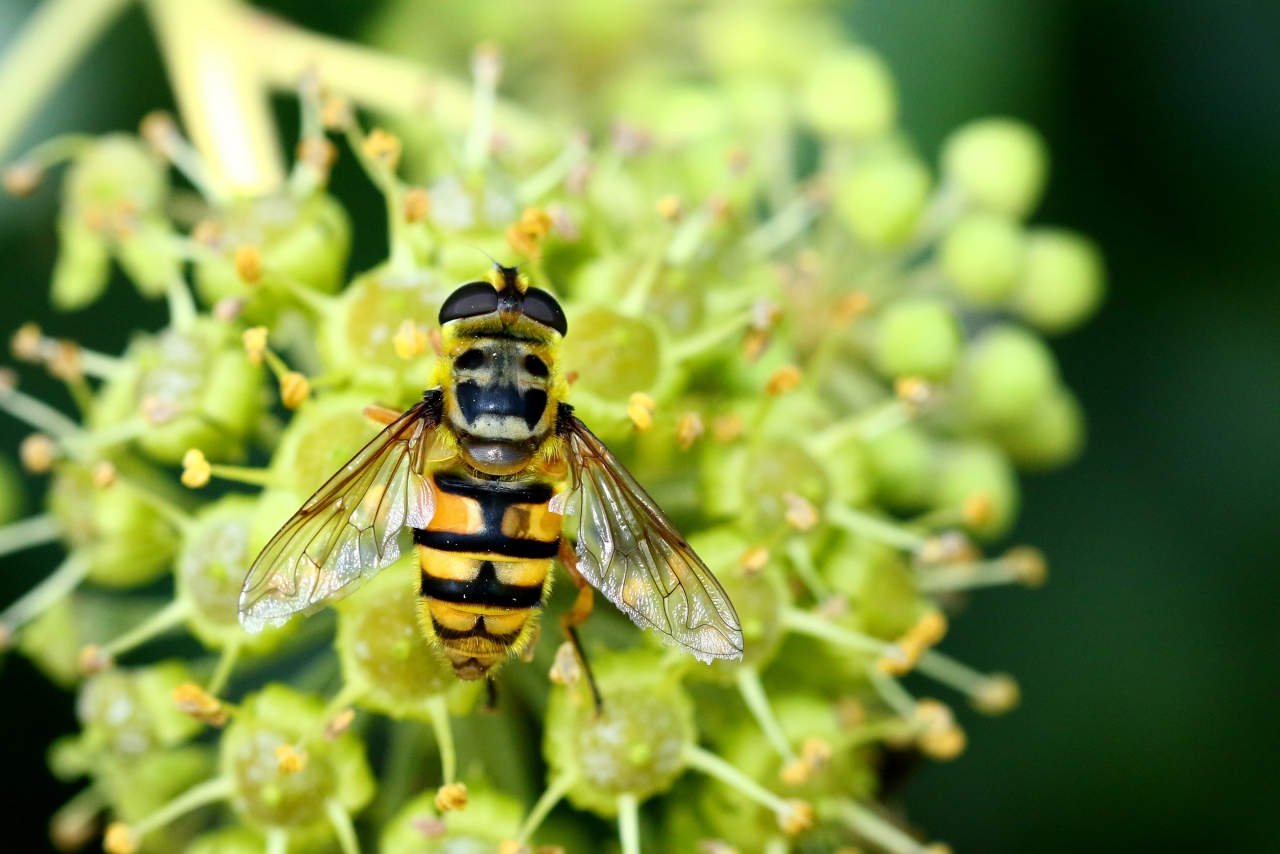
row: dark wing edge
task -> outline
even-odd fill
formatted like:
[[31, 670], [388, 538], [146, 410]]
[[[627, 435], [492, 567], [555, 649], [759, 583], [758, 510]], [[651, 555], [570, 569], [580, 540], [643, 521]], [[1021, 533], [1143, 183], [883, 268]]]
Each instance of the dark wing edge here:
[[440, 391], [434, 390], [384, 429], [314, 493], [264, 547], [247, 574], [239, 600], [240, 623], [250, 634], [270, 626], [280, 626], [298, 612], [317, 610], [323, 603], [345, 597], [378, 571], [400, 558], [398, 536], [403, 527], [425, 528], [435, 511], [435, 493], [423, 466], [440, 418]]
[[575, 549], [580, 571], [589, 582], [640, 626], [653, 629], [706, 663], [715, 658], [738, 659], [744, 654], [740, 621], [724, 589], [645, 490], [580, 419], [563, 411], [557, 429], [564, 441], [572, 482], [562, 506], [578, 518]]

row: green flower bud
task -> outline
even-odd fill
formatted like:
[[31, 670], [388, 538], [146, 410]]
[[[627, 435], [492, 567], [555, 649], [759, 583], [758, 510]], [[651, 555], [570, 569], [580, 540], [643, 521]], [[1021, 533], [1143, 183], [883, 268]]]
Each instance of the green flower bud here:
[[906, 560], [897, 548], [862, 537], [845, 537], [841, 547], [833, 550], [821, 567], [823, 575], [833, 589], [858, 605], [852, 620], [854, 627], [867, 634], [889, 641], [897, 640], [915, 624], [927, 605], [919, 594]]
[[877, 501], [894, 511], [911, 512], [922, 510], [928, 503], [933, 487], [933, 446], [924, 430], [912, 424], [907, 424], [881, 434], [867, 442], [867, 459], [872, 475]]
[[129, 212], [155, 212], [161, 209], [169, 191], [167, 168], [141, 141], [131, 135], [111, 134], [98, 139], [84, 151], [67, 172], [63, 190], [65, 208], [77, 210], [125, 210]]
[[963, 340], [960, 324], [950, 307], [943, 301], [931, 298], [907, 298], [894, 303], [886, 309], [878, 324], [876, 342], [876, 359], [881, 372], [890, 377], [920, 377], [928, 379], [945, 379], [952, 373], [958, 359]]
[[986, 306], [1002, 304], [1009, 298], [1017, 284], [1023, 266], [1024, 242], [1021, 228], [1017, 222], [1003, 215], [975, 212], [963, 216], [953, 224], [944, 236], [938, 250], [939, 264], [955, 291], [975, 305]]
[[972, 122], [954, 131], [943, 145], [942, 168], [944, 177], [976, 205], [1015, 217], [1025, 217], [1039, 202], [1046, 180], [1048, 158], [1043, 140], [1035, 130], [1020, 121], [1003, 118], [990, 118]]
[[466, 810], [441, 815], [434, 802], [435, 791], [425, 792], [407, 803], [388, 823], [382, 834], [380, 851], [384, 854], [493, 854], [501, 843], [516, 836], [524, 812], [518, 801], [481, 781], [468, 781], [468, 804]]
[[562, 360], [567, 369], [579, 373], [572, 390], [585, 392], [601, 400], [613, 402], [625, 402], [633, 392], [651, 390], [658, 380], [661, 362], [660, 340], [651, 323], [645, 318], [628, 317], [608, 308], [595, 307], [569, 314], [570, 333], [564, 340]]
[[78, 310], [96, 301], [106, 289], [110, 278], [110, 254], [108, 242], [99, 232], [87, 226], [79, 215], [64, 212], [58, 222], [59, 248], [52, 279], [50, 295], [53, 306], [62, 311]]
[[76, 466], [62, 466], [51, 485], [48, 510], [58, 519], [69, 548], [90, 554], [89, 581], [111, 587], [135, 587], [148, 583], [163, 574], [177, 549], [179, 538], [171, 523], [163, 517], [153, 504], [124, 482], [118, 482], [108, 490], [97, 487], [89, 470]]
[[268, 276], [275, 275], [319, 293], [334, 293], [343, 282], [351, 243], [351, 223], [340, 202], [326, 193], [317, 193], [300, 200], [287, 195], [240, 200], [218, 214], [213, 223], [216, 242], [215, 253], [197, 263], [195, 269], [195, 285], [201, 297], [209, 306], [227, 297], [246, 300], [243, 316], [249, 323], [270, 325], [284, 307], [293, 303], [286, 290], [267, 283], [253, 288], [243, 280], [235, 265], [234, 254], [239, 246], [254, 246], [261, 252], [261, 266]]
[[1080, 454], [1085, 438], [1085, 421], [1079, 402], [1069, 390], [1058, 386], [1035, 406], [1025, 420], [1010, 425], [997, 431], [995, 437], [1017, 466], [1025, 470], [1042, 471], [1058, 468], [1071, 462]]
[[249, 651], [264, 652], [274, 648], [288, 631], [287, 627], [271, 627], [258, 634], [248, 635], [239, 624], [238, 603], [241, 588], [257, 552], [250, 549], [250, 537], [259, 502], [245, 496], [227, 496], [201, 509], [190, 530], [185, 533], [182, 548], [175, 565], [176, 597], [188, 600], [192, 607], [187, 620], [191, 630], [207, 646], [219, 649], [231, 643], [240, 643]]
[[691, 702], [672, 675], [661, 670], [653, 653], [637, 652], [593, 656], [593, 664], [604, 703], [603, 712], [597, 716], [590, 694], [581, 683], [572, 689], [554, 688], [547, 708], [543, 748], [552, 780], [568, 774], [575, 781], [567, 796], [575, 806], [607, 817], [615, 814], [617, 796], [631, 793], [641, 801], [669, 789], [684, 770], [683, 750], [696, 739]]
[[431, 701], [447, 691], [473, 699], [478, 696], [479, 683], [461, 684], [422, 633], [418, 612], [418, 564], [416, 555], [410, 554], [381, 572], [355, 595], [338, 603], [339, 619], [335, 645], [341, 661], [344, 685], [361, 691], [359, 704], [367, 709], [399, 718], [432, 719]]
[[282, 434], [273, 458], [272, 471], [273, 486], [284, 490], [296, 497], [295, 504], [306, 499], [379, 432], [379, 427], [363, 415], [363, 408], [378, 401], [368, 393], [356, 391], [323, 395], [311, 398], [299, 408]]
[[[221, 773], [234, 780], [233, 807], [245, 822], [256, 827], [307, 828], [327, 823], [325, 803], [332, 798], [350, 813], [358, 812], [374, 795], [374, 783], [360, 739], [349, 730], [330, 742], [324, 737], [323, 702], [283, 686], [274, 683], [245, 699], [219, 744]], [[282, 768], [277, 748], [292, 749], [306, 755], [300, 769]]]
[[839, 503], [850, 506], [861, 506], [870, 502], [877, 488], [877, 475], [865, 444], [857, 440], [847, 440], [824, 454], [829, 467], [832, 496]]
[[[384, 389], [401, 396], [416, 395], [426, 387], [434, 362], [430, 348], [416, 354], [397, 345], [397, 337], [406, 323], [423, 332], [436, 326], [440, 307], [444, 298], [456, 283], [433, 272], [417, 272], [410, 275], [399, 274], [388, 267], [381, 267], [360, 276], [344, 291], [337, 306], [325, 315], [320, 338], [321, 353], [325, 363], [358, 379], [368, 387]], [[473, 252], [471, 279], [475, 278], [476, 263]]]
[[200, 731], [202, 724], [178, 710], [172, 699], [173, 689], [193, 678], [182, 661], [170, 661], [132, 670], [108, 669], [86, 680], [77, 701], [77, 714], [83, 731], [81, 742], [93, 754], [109, 754], [124, 757], [135, 757], [153, 750], [175, 746], [190, 739]]
[[897, 100], [893, 78], [883, 60], [872, 51], [858, 47], [842, 47], [824, 56], [813, 65], [804, 82], [799, 104], [801, 116], [818, 133], [846, 139], [859, 140], [881, 136], [892, 128], [896, 120]]
[[927, 170], [915, 159], [901, 152], [883, 150], [872, 154], [857, 164], [836, 189], [835, 208], [857, 239], [875, 249], [890, 249], [902, 245], [913, 235], [928, 198], [930, 187], [930, 177]]
[[835, 42], [835, 35], [824, 20], [790, 11], [772, 10], [757, 4], [719, 4], [703, 19], [699, 35], [706, 60], [713, 70], [727, 77], [750, 74], [776, 78], [795, 79], [809, 67], [815, 54]]
[[789, 443], [775, 443], [764, 447], [758, 454], [753, 456], [746, 468], [742, 490], [744, 504], [742, 521], [746, 529], [760, 535], [777, 529], [786, 523], [789, 504], [786, 495], [793, 492], [817, 508], [826, 506], [830, 490], [825, 467], [800, 446]]
[[127, 355], [128, 368], [114, 375], [103, 388], [90, 425], [96, 428], [110, 427], [142, 416], [151, 426], [136, 439], [141, 448], [157, 460], [176, 465], [190, 448], [198, 448], [213, 460], [242, 457], [246, 440], [258, 426], [265, 405], [264, 370], [249, 362], [238, 334], [231, 326], [203, 318], [184, 330], [169, 328], [154, 336], [136, 338]]
[[961, 392], [961, 402], [966, 413], [977, 423], [986, 426], [1003, 426], [1023, 421], [1058, 386], [1058, 371], [1052, 352], [1040, 338], [1017, 326], [1002, 324], [987, 329], [973, 344], [967, 358]]
[[193, 841], [186, 850], [186, 854], [264, 854], [266, 846], [261, 834], [247, 827], [228, 827], [203, 834]]
[[968, 525], [971, 532], [985, 540], [995, 540], [1007, 532], [1016, 518], [1019, 500], [1019, 491], [1015, 473], [1007, 457], [996, 448], [981, 441], [949, 444], [941, 453], [933, 505], [938, 508], [955, 508], [975, 499], [981, 499], [987, 507], [980, 520]]
[[735, 671], [741, 666], [764, 667], [776, 653], [783, 633], [782, 612], [790, 603], [790, 594], [783, 582], [781, 573], [765, 570], [744, 571], [742, 559], [752, 544], [732, 527], [718, 527], [690, 537], [690, 544], [721, 583], [733, 603], [742, 627], [745, 649], [743, 658], [737, 661], [715, 660], [707, 667], [694, 668], [692, 675], [699, 678], [707, 677], [720, 682], [731, 682]]
[[1019, 314], [1036, 327], [1048, 333], [1058, 334], [1076, 327], [1095, 312], [1103, 297], [1105, 288], [1105, 272], [1103, 258], [1093, 242], [1076, 233], [1059, 229], [1036, 229], [1030, 233], [1027, 245], [1026, 265], [1014, 296], [1014, 305]]

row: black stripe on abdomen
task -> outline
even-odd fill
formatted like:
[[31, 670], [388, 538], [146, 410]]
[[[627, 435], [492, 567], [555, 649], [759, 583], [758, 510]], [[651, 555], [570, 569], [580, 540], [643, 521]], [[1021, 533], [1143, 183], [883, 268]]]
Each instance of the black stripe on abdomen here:
[[420, 592], [424, 596], [446, 602], [501, 606], [513, 608], [532, 608], [541, 606], [543, 589], [541, 585], [529, 586], [503, 583], [497, 577], [494, 561], [483, 561], [476, 577], [470, 580], [445, 579], [435, 576], [425, 569], [422, 570]]
[[509, 537], [499, 532], [463, 533], [414, 529], [413, 538], [415, 544], [442, 551], [500, 555], [505, 557], [521, 559], [548, 559], [558, 555], [559, 540], [547, 542], [522, 538]]

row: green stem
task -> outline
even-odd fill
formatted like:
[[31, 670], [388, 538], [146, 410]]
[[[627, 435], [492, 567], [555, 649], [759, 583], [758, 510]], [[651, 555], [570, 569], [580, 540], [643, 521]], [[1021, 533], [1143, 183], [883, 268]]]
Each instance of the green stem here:
[[448, 786], [456, 781], [456, 752], [446, 697], [442, 694], [437, 694], [428, 701], [429, 710], [433, 729], [441, 757], [443, 781]]
[[947, 655], [931, 649], [921, 653], [915, 669], [925, 675], [966, 695], [973, 695], [986, 684], [991, 677], [966, 665]]
[[894, 645], [874, 637], [851, 630], [809, 612], [796, 608], [787, 608], [782, 615], [782, 622], [784, 627], [791, 631], [812, 636], [853, 651], [883, 655], [894, 651]]
[[11, 631], [20, 627], [41, 614], [73, 591], [89, 572], [90, 562], [87, 554], [75, 553], [70, 555], [45, 579], [0, 613], [0, 628]]
[[287, 831], [281, 828], [269, 828], [265, 831], [266, 843], [264, 854], [288, 854], [289, 839]]
[[189, 615], [190, 607], [187, 600], [183, 598], [175, 598], [153, 615], [105, 645], [102, 650], [113, 657], [133, 649], [177, 626]]
[[718, 756], [693, 744], [685, 744], [682, 756], [689, 766], [706, 774], [737, 790], [752, 800], [771, 810], [778, 815], [785, 815], [790, 812], [790, 807], [781, 797], [760, 785], [734, 766]]
[[641, 854], [639, 819], [639, 805], [636, 796], [630, 792], [618, 795], [617, 800], [619, 833], [622, 854]]
[[893, 523], [861, 511], [833, 503], [827, 507], [826, 516], [833, 524], [847, 531], [874, 539], [907, 551], [916, 551], [925, 544], [927, 538], [911, 532]]
[[59, 521], [52, 515], [46, 513], [24, 519], [0, 528], [0, 556], [5, 555], [28, 548], [45, 544], [55, 541], [60, 533]]
[[360, 848], [355, 829], [350, 815], [340, 802], [331, 798], [325, 802], [326, 811], [331, 825], [337, 837], [342, 854], [360, 854]]
[[6, 412], [37, 430], [43, 431], [58, 439], [67, 439], [81, 435], [81, 426], [60, 411], [25, 393], [16, 389], [0, 386], [0, 409]]
[[576, 781], [576, 776], [566, 774], [552, 780], [522, 824], [516, 838], [518, 842], [525, 843], [535, 833], [545, 818], [566, 794]]
[[767, 739], [785, 762], [791, 763], [797, 758], [786, 736], [772, 709], [757, 671], [752, 667], [745, 665], [738, 667], [736, 675], [737, 686], [742, 697]]
[[883, 672], [872, 663], [867, 669], [869, 679], [876, 691], [889, 707], [897, 714], [908, 720], [912, 719], [916, 713], [917, 705], [915, 699], [902, 686], [898, 680]]
[[221, 651], [218, 662], [206, 690], [212, 696], [216, 697], [220, 695], [226, 685], [238, 659], [243, 643], [242, 636], [236, 636], [226, 643]]
[[39, 109], [54, 100], [51, 94], [98, 37], [129, 4], [132, 0], [46, 0], [32, 14], [0, 60], [0, 161], [7, 159], [13, 145]]
[[201, 807], [230, 798], [234, 791], [234, 781], [229, 777], [216, 777], [190, 788], [135, 825], [131, 828], [140, 836], [166, 825], [189, 812]]
[[841, 799], [831, 804], [830, 811], [851, 830], [868, 841], [893, 854], [927, 854], [929, 849], [898, 828], [892, 825], [875, 813], [851, 800]]

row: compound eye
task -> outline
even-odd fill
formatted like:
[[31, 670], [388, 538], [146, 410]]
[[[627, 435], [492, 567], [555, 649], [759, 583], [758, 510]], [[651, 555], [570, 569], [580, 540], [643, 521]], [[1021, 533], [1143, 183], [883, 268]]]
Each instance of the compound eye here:
[[442, 325], [447, 322], [459, 319], [479, 316], [491, 313], [497, 310], [497, 292], [489, 282], [477, 281], [460, 286], [444, 301], [439, 314], [439, 321]]
[[567, 331], [567, 320], [561, 307], [554, 297], [546, 291], [536, 288], [529, 288], [524, 296], [522, 311], [527, 317], [558, 332], [563, 336]]

